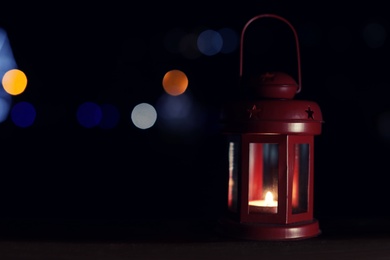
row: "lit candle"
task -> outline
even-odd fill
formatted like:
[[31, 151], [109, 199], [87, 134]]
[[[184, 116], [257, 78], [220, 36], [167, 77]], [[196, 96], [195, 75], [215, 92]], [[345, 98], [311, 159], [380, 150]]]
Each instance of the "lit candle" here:
[[263, 200], [255, 200], [249, 201], [249, 206], [250, 212], [254, 212], [271, 213], [277, 213], [277, 210], [278, 202], [274, 200], [272, 192], [268, 191], [265, 196], [265, 199]]

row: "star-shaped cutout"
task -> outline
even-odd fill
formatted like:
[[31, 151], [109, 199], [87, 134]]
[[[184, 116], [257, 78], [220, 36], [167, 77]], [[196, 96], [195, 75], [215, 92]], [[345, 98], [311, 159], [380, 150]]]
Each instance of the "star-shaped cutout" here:
[[257, 108], [256, 105], [253, 105], [251, 109], [247, 109], [247, 111], [249, 114], [249, 118], [252, 118], [253, 115], [255, 117], [258, 118], [259, 114], [262, 110], [261, 108]]
[[304, 111], [308, 114], [308, 117], [306, 118], [311, 119], [309, 118], [314, 119], [313, 115], [315, 113], [313, 112], [315, 111], [311, 110], [310, 105], [307, 110]]

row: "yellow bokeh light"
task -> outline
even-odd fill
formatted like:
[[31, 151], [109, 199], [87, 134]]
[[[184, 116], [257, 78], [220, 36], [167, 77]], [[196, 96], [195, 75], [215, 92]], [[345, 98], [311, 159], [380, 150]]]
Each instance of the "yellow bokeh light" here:
[[185, 73], [179, 70], [173, 70], [169, 71], [165, 74], [162, 82], [164, 90], [169, 94], [173, 96], [177, 96], [184, 93], [186, 90], [188, 86], [188, 79]]
[[22, 93], [23, 93], [26, 88], [27, 84], [27, 78], [24, 72], [18, 69], [14, 69], [7, 71], [4, 75], [2, 79], [2, 84], [4, 89], [8, 94], [13, 95], [18, 95]]

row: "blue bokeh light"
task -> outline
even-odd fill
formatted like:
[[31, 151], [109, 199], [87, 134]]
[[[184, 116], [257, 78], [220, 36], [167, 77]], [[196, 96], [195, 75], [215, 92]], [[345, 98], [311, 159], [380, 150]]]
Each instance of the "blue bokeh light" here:
[[84, 102], [78, 107], [77, 112], [77, 117], [78, 123], [82, 126], [87, 128], [91, 128], [97, 126], [101, 122], [103, 113], [99, 105], [93, 102]]
[[18, 103], [17, 103], [12, 107], [11, 114], [11, 118], [14, 124], [18, 126], [23, 128], [31, 126], [35, 121], [36, 117], [36, 112], [35, 108], [32, 104], [28, 102], [23, 101]]
[[219, 32], [212, 30], [205, 30], [199, 34], [197, 41], [197, 45], [200, 52], [205, 55], [210, 56], [214, 55], [220, 52], [222, 48], [223, 44], [223, 40], [222, 37]]

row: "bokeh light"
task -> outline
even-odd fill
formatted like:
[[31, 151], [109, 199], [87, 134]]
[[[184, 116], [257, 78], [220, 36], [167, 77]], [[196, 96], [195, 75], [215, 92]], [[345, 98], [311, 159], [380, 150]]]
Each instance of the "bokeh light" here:
[[387, 35], [386, 29], [381, 24], [375, 23], [370, 23], [365, 26], [364, 27], [362, 33], [363, 38], [367, 45], [371, 48], [377, 48], [383, 46], [385, 42]]
[[164, 36], [163, 43], [166, 50], [174, 54], [181, 54], [184, 58], [191, 59], [196, 59], [202, 56], [202, 55], [211, 56], [221, 53], [227, 54], [231, 53], [237, 49], [239, 44], [239, 37], [236, 31], [230, 28], [225, 27], [217, 31], [208, 29], [198, 32], [192, 32], [188, 33], [177, 27], [168, 31]]
[[151, 105], [147, 103], [140, 103], [134, 107], [131, 113], [131, 119], [133, 123], [137, 128], [142, 129], [147, 129], [152, 127], [155, 123], [157, 119], [157, 113], [154, 107]]
[[[8, 71], [12, 69], [16, 69], [17, 65], [15, 61], [13, 53], [8, 37], [7, 32], [2, 28], [0, 28], [0, 79], [3, 79], [4, 74]], [[6, 92], [3, 86], [0, 89], [0, 122], [5, 121], [8, 117], [10, 109], [11, 111], [12, 96]]]
[[166, 73], [163, 78], [162, 83], [165, 92], [173, 96], [175, 96], [183, 94], [186, 90], [188, 86], [188, 79], [185, 73], [180, 70], [171, 70]]
[[4, 91], [0, 92], [0, 123], [5, 121], [8, 117], [9, 113], [11, 107], [12, 99], [10, 95]]
[[36, 111], [34, 107], [31, 103], [23, 101], [23, 102], [16, 103], [12, 108], [11, 113], [11, 119], [15, 125], [16, 125], [23, 128], [31, 126], [35, 121], [36, 117]]
[[2, 79], [2, 82], [4, 90], [11, 95], [18, 95], [24, 92], [26, 88], [27, 84], [27, 78], [24, 72], [18, 69], [11, 69], [5, 73]]
[[15, 61], [13, 53], [8, 37], [7, 33], [4, 29], [0, 27], [0, 78], [2, 78], [5, 72], [12, 69], [16, 69], [17, 65]]
[[223, 40], [221, 34], [213, 30], [205, 30], [199, 34], [197, 41], [197, 45], [200, 52], [205, 55], [210, 56], [214, 55], [220, 52], [222, 48], [223, 44]]
[[159, 117], [159, 130], [171, 136], [180, 137], [187, 143], [193, 143], [198, 141], [200, 137], [202, 137], [212, 124], [207, 120], [212, 116], [209, 109], [208, 111], [202, 106], [198, 104], [195, 97], [188, 92], [178, 96], [173, 96], [165, 94], [160, 97], [157, 102], [156, 107]]
[[189, 96], [184, 94], [176, 97], [169, 95], [165, 94], [160, 97], [158, 101], [156, 106], [158, 110], [158, 114], [160, 115], [161, 120], [165, 120], [166, 122], [176, 120], [180, 120], [188, 118], [188, 117], [191, 112], [192, 105], [193, 101]]
[[91, 128], [97, 126], [101, 122], [102, 118], [102, 111], [99, 105], [93, 102], [87, 102], [80, 104], [77, 110], [77, 117], [78, 123], [82, 126], [87, 128]]

